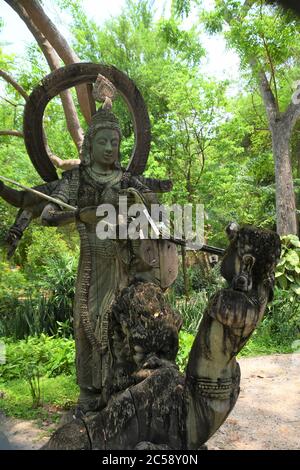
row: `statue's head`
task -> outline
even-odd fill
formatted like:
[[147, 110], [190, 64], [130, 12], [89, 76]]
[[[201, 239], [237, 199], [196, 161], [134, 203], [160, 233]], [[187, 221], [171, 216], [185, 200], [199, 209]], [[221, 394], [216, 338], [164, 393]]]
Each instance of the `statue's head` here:
[[84, 139], [82, 150], [82, 165], [88, 167], [89, 167], [96, 162], [103, 165], [119, 168], [120, 153], [121, 129], [117, 118], [112, 112], [106, 109], [100, 109], [94, 116]]
[[104, 103], [102, 108], [93, 115], [91, 123], [84, 139], [82, 150], [82, 165], [88, 167], [95, 165], [113, 168], [115, 167], [119, 168], [119, 163], [120, 157], [119, 152], [121, 137], [121, 130], [118, 120], [111, 110], [113, 100], [116, 95], [116, 90], [113, 84], [103, 76], [99, 74], [93, 90], [93, 95], [96, 100]]
[[119, 348], [121, 352], [121, 357], [126, 355], [128, 360], [133, 360], [137, 367], [141, 366], [144, 360], [154, 356], [167, 361], [175, 361], [178, 349], [178, 336], [182, 321], [178, 313], [174, 311], [168, 303], [160, 287], [152, 283], [137, 282], [124, 289], [120, 296], [113, 306], [111, 319], [112, 323], [110, 330], [114, 332], [111, 345], [111, 349], [115, 351], [117, 357]]
[[281, 249], [280, 237], [274, 231], [265, 230], [250, 226], [240, 227], [235, 223], [232, 223], [227, 226], [226, 230], [230, 243], [223, 258], [221, 266], [221, 273], [233, 289], [248, 292], [263, 284], [270, 289], [269, 299], [271, 300], [273, 292], [274, 280], [274, 271], [280, 257]]

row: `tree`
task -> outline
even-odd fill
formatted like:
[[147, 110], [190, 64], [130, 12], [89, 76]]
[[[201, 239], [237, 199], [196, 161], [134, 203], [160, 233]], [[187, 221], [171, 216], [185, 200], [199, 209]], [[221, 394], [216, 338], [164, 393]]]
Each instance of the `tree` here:
[[[264, 0], [216, 0], [214, 10], [210, 12], [202, 12], [202, 20], [205, 24], [208, 31], [212, 33], [219, 32], [227, 25], [227, 29], [224, 34], [229, 46], [235, 49], [240, 56], [242, 69], [250, 74], [250, 80], [258, 86], [264, 105], [272, 140], [273, 153], [275, 166], [277, 230], [280, 235], [291, 233], [296, 234], [298, 230], [290, 146], [292, 133], [300, 115], [300, 104], [296, 103], [292, 98], [291, 82], [297, 77], [298, 70], [294, 61], [299, 57], [300, 33], [299, 21], [288, 12], [286, 13], [276, 7], [269, 7]], [[177, 11], [182, 11], [181, 3], [177, 1]], [[290, 88], [290, 95], [287, 100], [286, 88]]]
[[[47, 61], [51, 71], [61, 67], [60, 58], [67, 64], [79, 62], [80, 60], [69, 46], [67, 42], [45, 13], [39, 1], [35, 0], [5, 0], [16, 12], [25, 23], [35, 38]], [[80, 151], [83, 139], [83, 134], [72, 96], [68, 89], [60, 94], [67, 124], [68, 130], [79, 152]], [[77, 94], [81, 110], [87, 121], [89, 123], [91, 119], [91, 101], [87, 87], [83, 85], [77, 88]]]
[[[227, 82], [218, 82], [202, 75], [201, 64], [204, 53], [196, 26], [188, 30], [183, 29], [179, 21], [172, 17], [155, 20], [152, 2], [145, 0], [134, 2], [129, 0], [118, 16], [109, 20], [99, 29], [95, 23], [87, 18], [82, 8], [82, 2], [75, 0], [70, 1], [58, 0], [59, 7], [67, 7], [71, 16], [69, 25], [73, 34], [72, 49], [85, 61], [109, 63], [128, 73], [142, 92], [147, 104], [152, 124], [152, 143], [146, 175], [164, 179], [171, 178], [174, 184], [173, 191], [162, 198], [165, 203], [203, 203], [208, 217], [209, 236], [213, 243], [224, 243], [223, 230], [229, 221], [235, 219], [270, 228], [274, 227], [274, 174], [271, 163], [271, 138], [262, 102], [253, 86], [253, 96], [243, 94], [234, 99], [226, 98]], [[49, 104], [44, 122], [50, 147], [64, 159], [77, 156], [64, 137], [64, 120], [59, 99], [54, 99]], [[12, 72], [27, 94], [47, 72], [47, 65], [37, 46], [31, 46], [27, 52], [30, 63], [29, 67], [3, 67]], [[134, 140], [131, 118], [122, 100], [118, 99], [113, 108], [121, 121], [123, 136], [121, 152], [124, 166], [130, 157]], [[0, 108], [0, 128], [20, 129], [21, 112], [17, 112], [17, 121], [14, 117], [14, 108], [8, 113], [8, 106], [3, 104]], [[0, 151], [0, 158], [6, 172], [28, 184], [35, 180], [31, 171], [19, 171], [19, 160], [12, 174], [6, 164], [7, 157]], [[22, 110], [22, 102], [12, 87], [8, 86], [6, 99], [18, 105], [18, 109]], [[9, 153], [14, 146], [21, 153], [21, 139], [15, 139], [14, 145], [8, 143], [10, 137], [2, 137]], [[280, 94], [288, 99], [287, 86]], [[297, 147], [295, 142], [293, 156]]]

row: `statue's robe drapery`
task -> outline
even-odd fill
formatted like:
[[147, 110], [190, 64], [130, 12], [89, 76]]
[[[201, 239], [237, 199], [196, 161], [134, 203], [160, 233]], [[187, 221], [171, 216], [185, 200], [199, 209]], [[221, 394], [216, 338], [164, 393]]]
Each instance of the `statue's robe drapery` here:
[[[97, 222], [89, 224], [78, 221], [76, 223], [81, 241], [80, 257], [76, 287], [74, 315], [74, 327], [76, 346], [76, 366], [78, 383], [81, 389], [101, 395], [101, 400], [107, 402], [113, 365], [111, 355], [109, 351], [108, 330], [108, 316], [110, 307], [117, 293], [130, 284], [138, 273], [139, 278], [161, 285], [165, 281], [165, 277], [160, 265], [160, 256], [157, 252], [157, 242], [150, 242], [147, 246], [148, 266], [140, 257], [140, 240], [132, 240], [100, 239], [97, 235]], [[121, 170], [114, 171], [109, 181], [102, 182], [98, 175], [94, 178], [82, 168], [66, 172], [52, 195], [54, 198], [82, 209], [88, 207], [97, 207], [101, 204], [112, 204], [118, 210], [120, 192], [132, 187], [140, 194], [144, 200], [151, 197], [149, 189], [144, 185], [143, 177], [132, 177]], [[168, 242], [169, 252], [176, 256], [176, 248]], [[159, 242], [161, 251], [163, 254], [163, 242]]]

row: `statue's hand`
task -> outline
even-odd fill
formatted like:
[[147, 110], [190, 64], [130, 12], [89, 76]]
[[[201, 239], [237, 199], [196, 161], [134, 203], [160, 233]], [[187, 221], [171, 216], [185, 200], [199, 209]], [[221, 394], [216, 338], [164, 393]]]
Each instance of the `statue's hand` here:
[[93, 224], [97, 222], [99, 218], [96, 215], [97, 207], [93, 206], [89, 206], [79, 211], [79, 218], [81, 222], [89, 224]]

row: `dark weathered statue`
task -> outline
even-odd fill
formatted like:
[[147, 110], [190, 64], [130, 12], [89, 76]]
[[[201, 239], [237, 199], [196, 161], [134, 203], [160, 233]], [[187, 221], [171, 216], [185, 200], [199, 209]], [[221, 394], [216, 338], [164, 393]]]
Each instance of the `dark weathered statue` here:
[[[111, 325], [109, 338], [111, 350], [116, 361], [115, 376], [112, 381], [120, 385], [118, 394], [112, 387], [112, 395], [106, 407], [100, 412], [74, 419], [56, 431], [46, 448], [55, 449], [197, 449], [206, 442], [223, 423], [234, 406], [239, 395], [240, 371], [236, 356], [247, 341], [262, 318], [268, 301], [272, 298], [274, 283], [274, 269], [280, 254], [280, 240], [277, 234], [249, 227], [239, 228], [235, 226], [228, 232], [231, 240], [222, 263], [222, 273], [228, 283], [228, 287], [217, 292], [210, 301], [202, 320], [189, 357], [186, 375], [180, 373], [175, 363], [178, 344], [178, 331], [180, 327], [180, 320], [167, 304], [158, 286], [150, 283], [135, 283], [124, 290], [112, 307], [110, 314]], [[137, 349], [141, 355], [136, 356]]]
[[83, 143], [81, 164], [63, 174], [62, 178], [36, 188], [44, 194], [48, 194], [58, 202], [66, 203], [77, 210], [67, 210], [54, 203], [47, 203], [37, 195], [27, 191], [17, 191], [7, 187], [2, 183], [0, 195], [9, 203], [21, 208], [16, 221], [8, 233], [9, 255], [13, 253], [24, 230], [35, 216], [41, 216], [42, 224], [50, 226], [56, 226], [75, 223], [80, 236], [81, 248], [75, 299], [74, 318], [74, 327], [76, 347], [76, 363], [77, 379], [80, 389], [79, 406], [83, 412], [100, 409], [107, 403], [109, 393], [107, 385], [114, 367], [114, 362], [109, 350], [108, 337], [108, 315], [111, 304], [118, 293], [136, 279], [155, 282], [162, 289], [166, 289], [177, 277], [177, 255], [175, 246], [166, 240], [154, 241], [100, 239], [95, 230], [99, 221], [96, 215], [97, 207], [104, 204], [112, 204], [118, 213], [119, 196], [129, 196], [133, 203], [142, 201], [147, 206], [154, 198], [152, 191], [161, 192], [169, 183], [139, 176], [123, 169], [120, 164], [120, 150], [121, 130], [117, 119], [111, 110], [115, 89], [103, 76], [99, 76], [94, 89], [94, 94], [97, 100], [104, 102], [104, 106], [94, 114]]
[[[197, 449], [218, 429], [233, 408], [239, 393], [240, 372], [235, 357], [247, 341], [262, 317], [273, 292], [275, 267], [280, 254], [280, 239], [275, 233], [231, 224], [227, 229], [230, 244], [223, 259], [221, 272], [228, 283], [228, 288], [220, 290], [210, 301], [202, 320], [190, 354], [186, 374], [180, 373], [175, 363], [181, 319], [169, 306], [163, 292], [175, 280], [177, 273], [177, 258], [175, 245], [168, 240], [142, 240], [100, 239], [97, 235], [97, 207], [101, 204], [110, 204], [119, 211], [119, 195], [128, 195], [131, 202], [143, 202], [146, 208], [155, 198], [154, 193], [171, 189], [169, 182], [154, 180], [141, 176], [145, 163], [145, 136], [150, 135], [145, 112], [134, 84], [115, 69], [91, 64], [77, 64], [65, 68], [46, 77], [41, 87], [34, 91], [25, 111], [25, 117], [40, 115], [49, 99], [64, 88], [83, 82], [78, 78], [82, 73], [86, 81], [89, 72], [94, 82], [99, 71], [108, 77], [125, 97], [133, 113], [137, 143], [132, 160], [125, 171], [120, 165], [119, 150], [121, 135], [119, 123], [110, 108], [115, 91], [112, 85], [102, 77], [96, 81], [96, 96], [105, 106], [95, 113], [84, 140], [81, 163], [57, 179], [49, 163], [40, 120], [30, 124], [26, 133], [28, 151], [38, 171], [49, 182], [38, 189], [43, 193], [51, 196], [55, 202], [46, 202], [27, 191], [14, 191], [1, 183], [0, 194], [5, 200], [21, 209], [8, 237], [11, 253], [15, 249], [23, 231], [34, 217], [41, 215], [43, 224], [52, 226], [75, 223], [80, 236], [81, 248], [75, 299], [74, 322], [77, 378], [80, 389], [80, 396], [74, 418], [55, 433], [45, 448], [52, 449]], [[126, 221], [117, 220], [116, 225], [118, 230]], [[44, 159], [39, 158], [44, 151]]]

